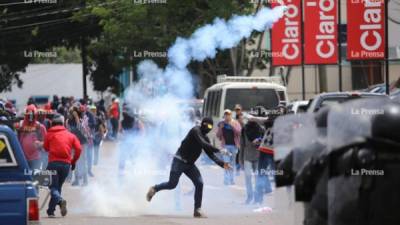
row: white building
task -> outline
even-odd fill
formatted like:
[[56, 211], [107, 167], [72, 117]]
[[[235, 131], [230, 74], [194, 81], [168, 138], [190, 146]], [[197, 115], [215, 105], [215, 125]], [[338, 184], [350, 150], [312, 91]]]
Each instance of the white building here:
[[[20, 78], [23, 82], [22, 88], [18, 88], [15, 83], [12, 87], [12, 91], [0, 93], [0, 97], [12, 100], [16, 100], [17, 108], [19, 109], [23, 108], [30, 96], [50, 96], [51, 100], [53, 95], [64, 96], [72, 96], [76, 98], [83, 98], [83, 93], [82, 64], [31, 64], [26, 68], [26, 72], [21, 74]], [[99, 95], [93, 90], [93, 86], [88, 77], [87, 80], [87, 89], [88, 95], [94, 99], [98, 99]]]

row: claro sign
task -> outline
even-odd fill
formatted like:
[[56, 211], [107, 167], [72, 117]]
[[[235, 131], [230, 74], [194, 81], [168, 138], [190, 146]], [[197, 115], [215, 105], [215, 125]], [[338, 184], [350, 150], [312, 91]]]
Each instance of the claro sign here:
[[347, 30], [348, 34], [347, 37], [348, 41], [347, 54], [347, 58], [350, 60], [384, 59], [385, 55], [385, 38], [384, 34], [385, 24], [384, 20], [385, 16], [384, 12], [385, 2], [384, 0], [347, 0]]
[[[272, 31], [272, 60], [272, 64], [276, 66], [285, 65], [300, 65], [302, 60], [301, 33], [301, 0], [282, 0], [283, 4], [287, 7], [284, 17], [274, 24]], [[272, 1], [271, 6], [272, 8], [279, 5], [278, 1]]]
[[337, 50], [338, 49], [337, 42], [338, 38], [337, 25], [337, 0], [304, 0], [304, 11], [305, 15], [304, 20], [304, 41], [306, 52], [305, 50], [304, 60], [305, 64], [336, 64], [338, 55]]

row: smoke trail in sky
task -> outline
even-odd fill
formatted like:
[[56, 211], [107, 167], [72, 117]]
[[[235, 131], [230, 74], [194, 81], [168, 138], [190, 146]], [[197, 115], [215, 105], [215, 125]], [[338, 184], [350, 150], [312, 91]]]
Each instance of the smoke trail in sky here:
[[249, 15], [233, 16], [230, 20], [226, 21], [217, 17], [212, 23], [199, 28], [187, 39], [179, 37], [177, 39], [173, 46], [169, 49], [168, 54], [170, 65], [178, 68], [183, 69], [189, 64], [191, 60], [202, 61], [207, 58], [214, 58], [218, 49], [221, 50], [231, 48], [235, 46], [244, 38], [248, 38], [254, 30], [261, 32], [272, 26], [278, 19], [282, 17], [285, 10], [284, 5], [273, 9], [265, 8], [261, 9], [254, 15]]
[[[241, 39], [249, 37], [253, 31], [261, 32], [271, 27], [273, 23], [283, 16], [285, 7], [281, 6], [273, 9], [263, 8], [254, 15], [234, 16], [228, 21], [217, 18], [212, 23], [199, 28], [188, 38], [178, 37], [168, 52], [168, 65], [164, 69], [158, 67], [152, 60], [145, 60], [139, 63], [137, 70], [139, 81], [128, 88], [125, 94], [125, 103], [146, 125], [145, 132], [139, 134], [124, 133], [119, 142], [119, 155], [103, 160], [103, 164], [107, 164], [107, 174], [96, 178], [85, 191], [85, 198], [90, 206], [97, 214], [105, 216], [120, 216], [145, 213], [169, 213], [174, 204], [179, 204], [180, 188], [175, 191], [158, 193], [150, 206], [145, 201], [145, 194], [149, 186], [168, 179], [169, 166], [173, 156], [184, 136], [195, 123], [188, 117], [189, 107], [185, 102], [193, 97], [193, 87], [192, 76], [186, 67], [192, 60], [201, 61], [207, 58], [214, 58], [218, 50], [228, 49], [237, 45]], [[125, 172], [115, 172], [122, 160], [125, 164]]]

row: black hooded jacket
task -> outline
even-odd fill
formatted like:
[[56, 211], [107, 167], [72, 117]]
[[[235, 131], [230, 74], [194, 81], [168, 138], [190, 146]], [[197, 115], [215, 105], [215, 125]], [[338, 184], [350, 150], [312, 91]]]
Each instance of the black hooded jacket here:
[[200, 126], [196, 126], [192, 128], [182, 142], [176, 154], [178, 158], [182, 159], [186, 163], [190, 164], [194, 164], [200, 156], [203, 148], [208, 157], [210, 158], [217, 164], [223, 168], [224, 163], [213, 153], [219, 152], [219, 149], [211, 145], [209, 139], [201, 130]]

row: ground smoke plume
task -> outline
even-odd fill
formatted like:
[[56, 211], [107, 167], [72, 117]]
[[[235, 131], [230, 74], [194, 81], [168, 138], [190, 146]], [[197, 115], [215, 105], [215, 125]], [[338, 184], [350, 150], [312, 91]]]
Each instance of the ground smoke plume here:
[[[186, 132], [194, 125], [187, 116], [187, 108], [183, 102], [193, 97], [192, 76], [186, 67], [192, 60], [201, 61], [207, 58], [214, 58], [218, 50], [231, 48], [238, 44], [241, 39], [249, 37], [253, 31], [261, 32], [271, 27], [273, 23], [283, 16], [285, 7], [281, 6], [273, 9], [263, 8], [254, 15], [234, 16], [228, 21], [217, 18], [210, 24], [199, 28], [187, 39], [178, 37], [175, 43], [168, 51], [168, 57], [169, 63], [165, 69], [159, 68], [152, 60], [144, 60], [138, 66], [137, 71], [140, 78], [138, 82], [130, 87], [125, 94], [125, 101], [131, 110], [140, 115], [146, 124], [145, 134], [125, 134], [118, 143], [119, 152], [117, 156], [101, 159], [101, 168], [106, 168], [106, 171], [97, 171], [100, 175], [85, 189], [84, 195], [88, 205], [96, 214], [106, 216], [130, 216], [134, 214], [153, 213], [169, 213], [174, 210], [174, 203], [179, 209], [179, 201], [180, 187], [177, 191], [159, 192], [151, 204], [145, 203], [145, 194], [149, 186], [168, 179], [169, 167], [172, 158]], [[124, 172], [119, 172], [117, 168], [121, 160], [126, 162]], [[189, 191], [191, 186], [186, 186]], [[185, 190], [185, 185], [181, 189]]]

